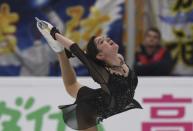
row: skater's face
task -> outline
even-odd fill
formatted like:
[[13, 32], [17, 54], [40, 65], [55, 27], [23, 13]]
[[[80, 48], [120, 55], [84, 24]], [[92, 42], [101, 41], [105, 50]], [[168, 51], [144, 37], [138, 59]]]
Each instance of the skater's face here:
[[102, 60], [103, 60], [107, 57], [112, 56], [110, 57], [117, 55], [119, 47], [118, 44], [115, 43], [111, 38], [102, 36], [97, 36], [99, 37], [96, 37], [94, 41], [97, 49], [98, 49], [99, 52], [98, 53], [96, 56], [97, 59]]

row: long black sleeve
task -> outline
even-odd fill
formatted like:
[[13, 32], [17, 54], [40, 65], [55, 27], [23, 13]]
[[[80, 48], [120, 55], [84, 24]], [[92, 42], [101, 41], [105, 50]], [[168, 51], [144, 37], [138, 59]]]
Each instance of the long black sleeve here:
[[104, 67], [101, 66], [96, 63], [85, 54], [79, 47], [79, 46], [75, 43], [70, 46], [70, 51], [77, 57], [78, 57], [81, 62], [86, 66], [91, 76], [94, 80], [95, 81], [100, 84], [103, 89], [104, 90], [108, 93], [109, 93], [109, 89], [107, 87], [108, 80], [109, 78], [109, 74]]

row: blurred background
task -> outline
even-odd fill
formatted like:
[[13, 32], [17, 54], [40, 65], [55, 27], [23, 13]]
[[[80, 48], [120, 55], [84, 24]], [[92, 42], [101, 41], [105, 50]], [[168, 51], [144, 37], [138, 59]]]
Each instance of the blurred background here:
[[[0, 131], [58, 131], [71, 130], [62, 121], [62, 116], [57, 108], [58, 105], [70, 103], [74, 101], [66, 92], [63, 88], [63, 84], [60, 78], [61, 74], [58, 61], [56, 55], [49, 47], [46, 41], [36, 28], [36, 22], [34, 17], [48, 21], [58, 28], [63, 35], [72, 39], [84, 50], [89, 39], [94, 35], [103, 35], [111, 37], [119, 46], [119, 53], [123, 55], [127, 64], [139, 75], [139, 82], [135, 97], [143, 106], [143, 110], [134, 110], [110, 118], [97, 128], [101, 131], [114, 131], [125, 129], [122, 131], [193, 131], [193, 107], [192, 103], [193, 91], [192, 75], [193, 75], [193, 0], [0, 0], [0, 102]], [[93, 87], [98, 87], [90, 77], [87, 70], [81, 62], [76, 58], [71, 58], [70, 61], [79, 77], [77, 78], [84, 84]]]
[[[124, 56], [127, 63], [130, 67], [135, 69], [138, 75], [149, 76], [167, 76], [165, 75], [189, 76], [193, 75], [193, 47], [192, 40], [193, 4], [191, 0], [144, 0], [118, 0], [114, 1], [106, 0], [91, 0], [87, 1], [83, 0], [76, 1], [76, 0], [21, 0], [0, 0], [0, 76], [60, 76], [60, 71], [58, 61], [55, 54], [50, 49], [45, 40], [38, 31], [36, 27], [36, 23], [34, 17], [39, 17], [39, 18], [50, 22], [58, 28], [62, 33], [64, 35], [75, 41], [84, 50], [85, 47], [90, 37], [94, 35], [106, 35], [112, 38], [120, 47], [119, 52]], [[156, 48], [151, 53], [147, 53], [146, 46], [142, 52], [140, 47], [145, 45], [142, 43], [156, 43], [156, 38], [152, 38], [147, 34], [149, 28], [156, 28], [161, 34], [160, 41], [158, 38], [158, 42], [164, 49], [164, 51]], [[80, 62], [76, 58], [71, 60], [71, 62], [79, 76], [87, 76], [88, 72]], [[165, 56], [165, 48], [170, 56]], [[162, 70], [167, 70], [164, 74]], [[155, 48], [150, 46], [147, 48]]]

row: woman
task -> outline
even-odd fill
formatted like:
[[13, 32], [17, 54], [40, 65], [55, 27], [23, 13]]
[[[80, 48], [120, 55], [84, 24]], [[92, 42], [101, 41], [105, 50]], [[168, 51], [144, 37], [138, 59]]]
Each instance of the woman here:
[[[138, 102], [133, 99], [135, 90], [137, 85], [137, 77], [133, 71], [126, 65], [122, 56], [118, 52], [118, 46], [115, 42], [108, 38], [101, 36], [95, 36], [90, 39], [88, 43], [86, 53], [83, 52], [78, 46], [78, 45], [71, 40], [61, 35], [57, 29], [47, 22], [43, 21], [39, 21], [37, 24], [38, 29], [46, 39], [53, 50], [57, 53], [60, 64], [63, 79], [64, 83], [66, 89], [70, 95], [76, 98], [75, 103], [59, 107], [63, 113], [64, 122], [69, 126], [74, 129], [80, 130], [95, 131], [97, 130], [95, 126], [102, 120], [111, 116], [125, 111], [130, 109], [137, 108], [142, 108]], [[80, 59], [83, 63], [88, 69], [90, 74], [95, 81], [101, 85], [101, 88], [97, 89], [92, 89], [88, 87], [81, 85], [76, 79], [75, 73], [68, 60], [66, 54], [71, 54], [71, 53]], [[64, 52], [64, 48], [67, 49]]]

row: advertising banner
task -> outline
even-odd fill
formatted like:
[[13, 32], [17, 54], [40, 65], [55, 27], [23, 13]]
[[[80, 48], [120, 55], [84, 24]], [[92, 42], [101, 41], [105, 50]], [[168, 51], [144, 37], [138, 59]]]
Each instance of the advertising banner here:
[[[153, 78], [149, 77], [147, 78], [139, 78], [138, 86], [136, 90], [135, 99], [138, 100], [143, 107], [143, 109], [135, 109], [124, 112], [103, 120], [103, 121], [98, 127], [99, 131], [147, 131], [193, 131], [193, 88], [192, 78]], [[67, 94], [63, 85], [62, 79], [58, 78], [19, 78], [0, 78], [0, 131], [74, 131], [65, 125], [62, 119], [62, 115], [58, 107], [60, 105], [70, 104], [74, 102], [73, 98]], [[99, 85], [94, 82], [91, 78], [83, 77], [78, 78], [81, 84], [94, 88], [99, 88]]]

